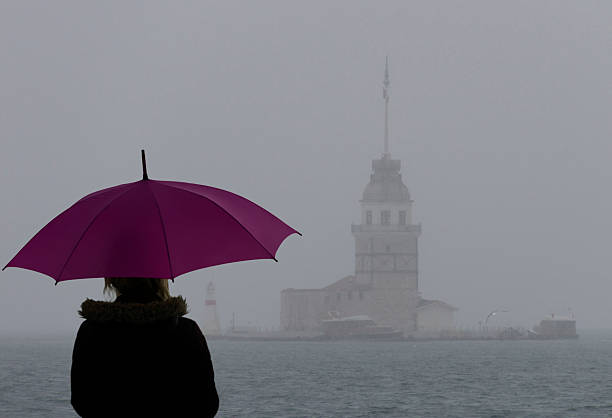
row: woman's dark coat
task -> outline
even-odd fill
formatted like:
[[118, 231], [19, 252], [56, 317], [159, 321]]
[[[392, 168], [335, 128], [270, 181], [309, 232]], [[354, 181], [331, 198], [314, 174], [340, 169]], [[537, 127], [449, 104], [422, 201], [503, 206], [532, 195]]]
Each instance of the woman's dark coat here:
[[120, 296], [115, 302], [102, 302], [87, 300], [82, 304], [80, 313], [85, 319], [78, 332], [74, 347], [71, 374], [72, 404], [76, 412], [83, 417], [213, 417], [217, 411], [219, 401], [214, 381], [214, 374], [207, 343], [198, 325], [193, 320], [182, 317], [188, 312], [185, 300], [180, 297], [173, 297], [165, 301], [146, 302]]

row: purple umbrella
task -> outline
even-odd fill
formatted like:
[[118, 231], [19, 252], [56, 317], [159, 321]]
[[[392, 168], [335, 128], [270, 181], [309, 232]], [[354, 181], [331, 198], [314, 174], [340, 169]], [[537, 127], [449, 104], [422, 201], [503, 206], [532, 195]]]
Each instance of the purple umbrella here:
[[95, 192], [84, 197], [51, 221], [32, 238], [5, 267], [19, 267], [46, 274], [58, 282], [72, 279], [102, 277], [144, 277], [172, 279], [187, 272], [214, 265], [253, 259], [275, 259], [276, 251], [287, 236], [298, 232], [261, 207], [238, 195], [218, 188], [181, 182], [150, 180], [147, 175], [144, 151], [142, 150], [143, 180], [120, 185]]

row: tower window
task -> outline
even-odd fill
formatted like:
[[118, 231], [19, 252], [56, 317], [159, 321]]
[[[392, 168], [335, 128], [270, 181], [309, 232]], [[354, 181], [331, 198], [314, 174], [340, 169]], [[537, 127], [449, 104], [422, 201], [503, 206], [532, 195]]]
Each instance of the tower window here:
[[337, 296], [337, 301], [340, 301], [341, 299], [341, 294], [339, 291], [336, 296]]
[[373, 211], [370, 210], [366, 211], [366, 223], [367, 225], [371, 225], [372, 223], [372, 212]]
[[347, 296], [348, 296], [348, 300], [352, 300], [352, 292], [353, 291], [349, 290]]
[[405, 210], [400, 210], [399, 213], [399, 224], [402, 225], [406, 225], [406, 220], [407, 216], [406, 216], [407, 214]]
[[359, 299], [362, 300], [363, 300], [363, 291], [359, 291]]
[[390, 211], [388, 210], [385, 210], [381, 211], [381, 224], [384, 225], [389, 225], [390, 223]]

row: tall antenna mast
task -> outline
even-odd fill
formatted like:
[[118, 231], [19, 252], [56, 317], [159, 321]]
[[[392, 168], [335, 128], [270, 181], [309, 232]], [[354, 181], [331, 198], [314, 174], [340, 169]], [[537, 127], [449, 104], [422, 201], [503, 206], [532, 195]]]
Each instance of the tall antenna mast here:
[[390, 157], [389, 146], [389, 139], [388, 116], [389, 90], [390, 83], [389, 79], [388, 60], [388, 55], [385, 62], [385, 71], [383, 85], [383, 98], [385, 102], [385, 110], [384, 133], [384, 152], [383, 157]]

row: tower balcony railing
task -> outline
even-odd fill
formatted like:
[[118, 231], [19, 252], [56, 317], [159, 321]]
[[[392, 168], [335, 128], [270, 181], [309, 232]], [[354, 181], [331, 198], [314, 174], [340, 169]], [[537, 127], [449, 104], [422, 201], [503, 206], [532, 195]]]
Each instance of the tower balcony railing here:
[[410, 232], [418, 234], [422, 233], [421, 232], [421, 224], [411, 224], [407, 225], [391, 224], [386, 225], [380, 224], [351, 224], [351, 233], [372, 232]]

